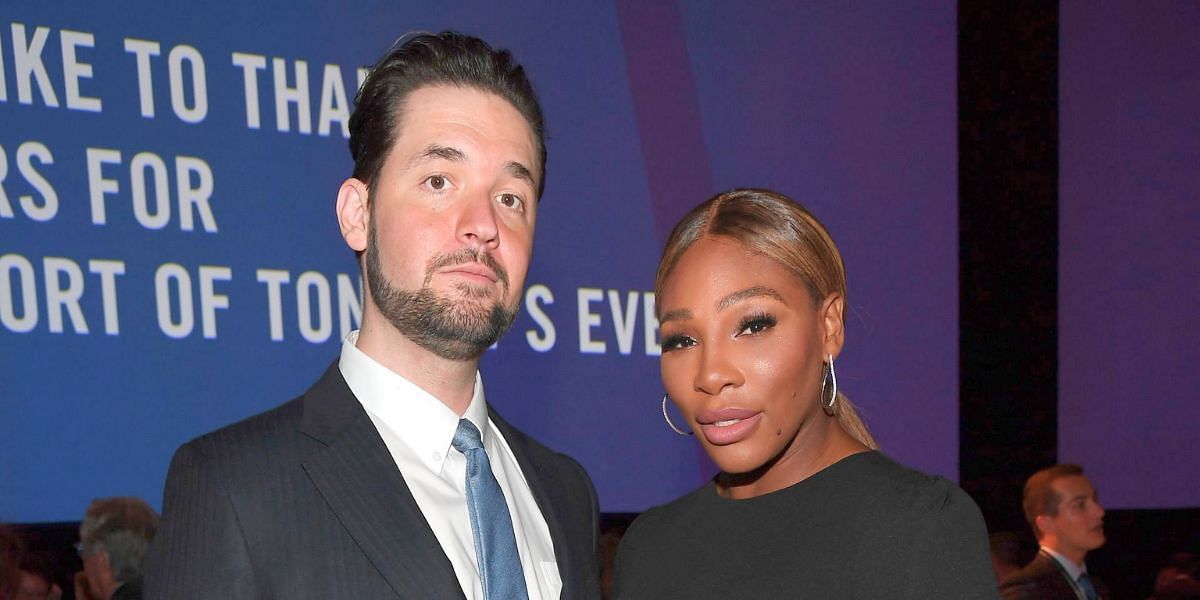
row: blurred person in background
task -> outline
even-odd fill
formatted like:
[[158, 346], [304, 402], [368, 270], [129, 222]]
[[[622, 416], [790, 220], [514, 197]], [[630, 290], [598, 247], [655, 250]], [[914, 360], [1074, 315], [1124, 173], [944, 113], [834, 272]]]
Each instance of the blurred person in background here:
[[1168, 563], [1158, 572], [1155, 583], [1154, 593], [1148, 600], [1200, 600], [1200, 554], [1188, 553], [1174, 553]]
[[1100, 600], [1112, 598], [1106, 586], [1088, 573], [1085, 558], [1087, 553], [1103, 546], [1106, 540], [1103, 527], [1104, 510], [1098, 500], [1097, 492], [1078, 464], [1058, 464], [1036, 472], [1027, 481], [1024, 488], [1022, 506], [1028, 522], [1038, 540], [1039, 550], [1033, 561], [1016, 574], [1004, 580], [999, 587], [1004, 600], [1055, 600], [1059, 599]]
[[142, 596], [143, 563], [148, 549], [158, 530], [159, 516], [145, 501], [134, 497], [115, 497], [94, 500], [88, 508], [80, 527], [80, 542], [76, 547], [85, 569], [75, 575], [75, 595], [78, 600], [140, 600]]
[[989, 535], [992, 563], [998, 584], [1021, 570], [1021, 545], [1019, 536], [1013, 532], [996, 532]]
[[19, 537], [7, 527], [0, 525], [0, 600], [11, 600], [20, 579], [19, 567], [23, 546]]
[[20, 561], [19, 574], [20, 578], [13, 600], [59, 600], [62, 596], [62, 590], [54, 582], [54, 571], [51, 557], [44, 552], [27, 551]]

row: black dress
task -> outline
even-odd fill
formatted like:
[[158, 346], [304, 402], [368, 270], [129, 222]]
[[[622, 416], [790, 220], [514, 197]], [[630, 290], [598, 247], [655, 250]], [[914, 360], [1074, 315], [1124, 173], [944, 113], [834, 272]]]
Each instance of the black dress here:
[[959, 487], [942, 478], [925, 475], [897, 464], [877, 451], [854, 454], [788, 488], [750, 499], [730, 500], [719, 497], [713, 482], [669, 504], [644, 512], [630, 527], [619, 548], [615, 566], [614, 597], [620, 599], [704, 598], [923, 599], [997, 599], [998, 595], [983, 519], [977, 506]]

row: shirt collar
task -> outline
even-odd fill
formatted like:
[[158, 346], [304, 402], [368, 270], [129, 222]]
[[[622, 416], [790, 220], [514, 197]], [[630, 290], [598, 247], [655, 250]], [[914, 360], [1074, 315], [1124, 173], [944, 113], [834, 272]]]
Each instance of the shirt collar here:
[[463, 416], [458, 415], [437, 398], [402, 376], [382, 365], [356, 347], [359, 332], [355, 330], [349, 333], [343, 342], [339, 363], [339, 368], [348, 386], [364, 408], [393, 433], [413, 454], [416, 459], [436, 473], [441, 472], [460, 418], [467, 418], [479, 429], [486, 447], [491, 436], [487, 408], [480, 374], [477, 370], [473, 396]]
[[1078, 565], [1058, 552], [1046, 546], [1040, 546], [1040, 550], [1044, 552], [1057, 561], [1067, 572], [1073, 581], [1077, 581], [1081, 574], [1087, 572], [1086, 564]]

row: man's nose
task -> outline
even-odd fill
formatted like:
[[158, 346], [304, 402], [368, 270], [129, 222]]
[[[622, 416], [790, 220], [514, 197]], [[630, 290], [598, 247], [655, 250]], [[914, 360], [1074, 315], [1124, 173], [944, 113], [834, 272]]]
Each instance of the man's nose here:
[[493, 249], [499, 245], [499, 229], [494, 205], [489, 194], [478, 194], [465, 200], [459, 218], [457, 230], [457, 236], [465, 245], [480, 246]]

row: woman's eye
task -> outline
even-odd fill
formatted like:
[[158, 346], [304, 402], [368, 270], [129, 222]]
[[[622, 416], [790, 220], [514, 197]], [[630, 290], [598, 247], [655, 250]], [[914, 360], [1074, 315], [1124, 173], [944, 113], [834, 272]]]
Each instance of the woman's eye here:
[[680, 335], [670, 336], [662, 341], [662, 351], [665, 352], [682, 349], [695, 345], [695, 341], [691, 337]]
[[772, 317], [765, 315], [761, 315], [748, 318], [741, 323], [738, 335], [752, 335], [760, 333], [769, 329], [776, 325], [776, 320]]

